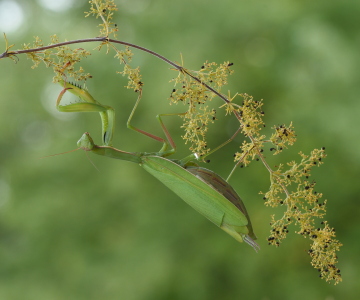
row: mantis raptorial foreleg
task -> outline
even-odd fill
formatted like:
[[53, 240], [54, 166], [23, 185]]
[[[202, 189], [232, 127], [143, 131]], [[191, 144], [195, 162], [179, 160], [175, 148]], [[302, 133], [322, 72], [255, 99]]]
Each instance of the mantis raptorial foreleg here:
[[[92, 97], [89, 92], [82, 88], [64, 81], [60, 81], [60, 83], [64, 88], [60, 93], [57, 99], [56, 106], [59, 111], [64, 112], [99, 112], [102, 122], [102, 138], [103, 144], [107, 146], [111, 146], [112, 144], [113, 135], [114, 131], [115, 113], [112, 107], [101, 104]], [[77, 96], [83, 101], [75, 103], [65, 105], [61, 105], [61, 100], [66, 90]]]

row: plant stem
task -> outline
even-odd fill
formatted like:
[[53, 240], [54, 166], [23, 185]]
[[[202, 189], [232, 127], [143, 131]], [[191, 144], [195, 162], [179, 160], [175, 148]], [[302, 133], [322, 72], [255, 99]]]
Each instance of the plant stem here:
[[[181, 66], [171, 61], [165, 57], [153, 51], [135, 44], [130, 43], [105, 37], [97, 37], [95, 38], [81, 39], [63, 42], [41, 47], [29, 49], [10, 51], [6, 50], [5, 52], [0, 55], [0, 59], [2, 58], [9, 57], [15, 55], [34, 52], [38, 52], [49, 49], [67, 45], [74, 44], [92, 42], [108, 42], [125, 45], [148, 53], [160, 59], [169, 64], [181, 72], [184, 73], [203, 85], [209, 90], [218, 96], [227, 103], [231, 102], [223, 95], [205, 83], [195, 76], [190, 73], [185, 69]], [[241, 117], [235, 112], [234, 112], [238, 119]]]

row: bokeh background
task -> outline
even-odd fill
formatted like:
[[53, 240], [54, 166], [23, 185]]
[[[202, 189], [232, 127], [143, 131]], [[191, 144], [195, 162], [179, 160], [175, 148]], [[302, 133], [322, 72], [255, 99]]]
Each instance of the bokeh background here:
[[[19, 55], [17, 63], [5, 58], [0, 63], [0, 299], [158, 299], [325, 299], [358, 299], [360, 294], [359, 275], [360, 232], [359, 217], [359, 147], [360, 111], [359, 48], [360, 44], [359, 1], [297, 1], [275, 0], [260, 1], [140, 0], [117, 0], [119, 10], [114, 19], [120, 29], [119, 38], [154, 50], [174, 61], [181, 61], [180, 52], [187, 68], [198, 69], [204, 61], [233, 61], [235, 73], [229, 80], [229, 91], [252, 94], [256, 99], [264, 99], [267, 126], [293, 122], [298, 135], [297, 144], [279, 157], [268, 156], [272, 164], [297, 159], [297, 152], [301, 150], [307, 153], [315, 148], [326, 147], [328, 155], [324, 165], [314, 171], [318, 191], [328, 200], [327, 221], [337, 229], [337, 237], [344, 245], [339, 254], [339, 267], [343, 275], [343, 282], [335, 287], [320, 279], [317, 271], [310, 267], [309, 240], [292, 233], [279, 248], [269, 247], [266, 242], [271, 214], [281, 215], [282, 210], [265, 207], [259, 191], [267, 191], [270, 176], [259, 162], [236, 172], [230, 182], [243, 198], [251, 216], [261, 249], [258, 254], [245, 244], [238, 243], [189, 207], [168, 189], [135, 164], [88, 155], [97, 170], [82, 151], [41, 159], [45, 156], [74, 149], [81, 134], [88, 130], [99, 143], [100, 122], [97, 114], [56, 113], [54, 104], [61, 87], [52, 84], [52, 70], [42, 66], [34, 70], [24, 55]], [[88, 1], [62, 0], [1, 0], [0, 5], [0, 31], [5, 33], [15, 49], [39, 36], [48, 44], [50, 35], [57, 33], [61, 40], [98, 36], [97, 19], [84, 17], [84, 11], [88, 10]], [[134, 93], [125, 89], [126, 80], [115, 72], [122, 69], [113, 56], [96, 51], [81, 64], [94, 77], [88, 84], [89, 90], [96, 99], [115, 108], [118, 115], [114, 146], [127, 151], [158, 151], [158, 143], [126, 128], [126, 121], [136, 97]], [[184, 110], [181, 106], [169, 106], [167, 100], [173, 87], [168, 81], [177, 74], [164, 63], [136, 50], [132, 66], [141, 65], [145, 87], [143, 100], [132, 123], [155, 134], [163, 135], [155, 119], [156, 114]], [[211, 157], [210, 167], [225, 178], [233, 167], [232, 156], [242, 141], [241, 137]], [[210, 128], [209, 143], [214, 147], [229, 137], [236, 130], [236, 122], [218, 113], [218, 123]], [[166, 122], [179, 147], [178, 159], [190, 153], [180, 139], [180, 119], [168, 118]], [[96, 44], [76, 46], [92, 50]], [[6, 49], [3, 39], [0, 48]]]

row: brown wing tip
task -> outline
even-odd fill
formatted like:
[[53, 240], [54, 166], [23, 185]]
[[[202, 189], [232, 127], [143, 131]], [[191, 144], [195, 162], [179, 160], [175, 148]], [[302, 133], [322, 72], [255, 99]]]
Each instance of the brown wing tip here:
[[260, 246], [249, 236], [248, 235], [244, 235], [243, 238], [244, 241], [248, 244], [253, 247], [253, 248], [257, 253], [260, 249]]

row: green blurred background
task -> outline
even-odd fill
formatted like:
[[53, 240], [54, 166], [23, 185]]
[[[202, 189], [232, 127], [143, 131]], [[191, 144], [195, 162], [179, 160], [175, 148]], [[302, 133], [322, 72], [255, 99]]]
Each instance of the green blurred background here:
[[[121, 30], [118, 38], [152, 49], [172, 60], [179, 61], [181, 52], [187, 68], [198, 69], [204, 61], [233, 61], [235, 73], [230, 79], [229, 89], [264, 99], [267, 125], [294, 123], [298, 136], [298, 143], [280, 157], [269, 157], [271, 164], [297, 159], [300, 149], [307, 153], [315, 148], [326, 147], [328, 155], [324, 165], [314, 171], [318, 189], [328, 201], [327, 221], [337, 229], [337, 237], [344, 245], [339, 254], [339, 267], [343, 275], [343, 282], [335, 287], [318, 278], [318, 272], [310, 266], [309, 241], [292, 233], [279, 248], [269, 247], [266, 241], [269, 230], [270, 215], [283, 213], [264, 206], [259, 190], [266, 191], [270, 177], [259, 162], [237, 171], [230, 182], [243, 198], [251, 216], [261, 249], [257, 254], [247, 244], [240, 244], [197, 213], [159, 182], [135, 164], [88, 155], [100, 171], [95, 169], [82, 151], [43, 159], [39, 157], [74, 149], [82, 133], [89, 130], [99, 143], [100, 122], [97, 114], [62, 114], [55, 111], [55, 100], [61, 88], [51, 83], [53, 70], [43, 67], [31, 70], [31, 62], [22, 54], [17, 63], [7, 59], [0, 62], [0, 299], [262, 299], [358, 299], [360, 292], [359, 281], [360, 225], [356, 220], [359, 216], [359, 91], [359, 48], [360, 44], [359, 1], [297, 1], [275, 0], [262, 1], [138, 0], [119, 0], [115, 21]], [[97, 20], [83, 17], [88, 7], [87, 1], [58, 0], [20, 1], [2, 0], [0, 4], [0, 27], [16, 50], [23, 43], [31, 43], [36, 34], [48, 44], [50, 35], [57, 33], [61, 40], [98, 36]], [[135, 99], [136, 94], [123, 88], [126, 79], [114, 73], [121, 68], [111, 55], [95, 52], [81, 64], [95, 77], [87, 84], [94, 98], [117, 109], [117, 121], [114, 146], [127, 151], [158, 151], [159, 144], [126, 128], [126, 121]], [[143, 100], [134, 119], [134, 125], [160, 135], [161, 130], [154, 117], [158, 112], [183, 111], [182, 107], [169, 107], [167, 100], [173, 87], [168, 81], [176, 74], [166, 64], [144, 53], [135, 51], [133, 66], [140, 65], [145, 83]], [[239, 138], [211, 158], [210, 167], [225, 178], [233, 166], [232, 156], [243, 140]], [[236, 121], [224, 118], [219, 112], [217, 125], [210, 128], [209, 138], [212, 148], [227, 139], [236, 129]], [[181, 133], [179, 119], [167, 118], [166, 123], [179, 146], [177, 157], [181, 158], [189, 153], [178, 137]], [[95, 49], [95, 44], [79, 46], [88, 49]]]

